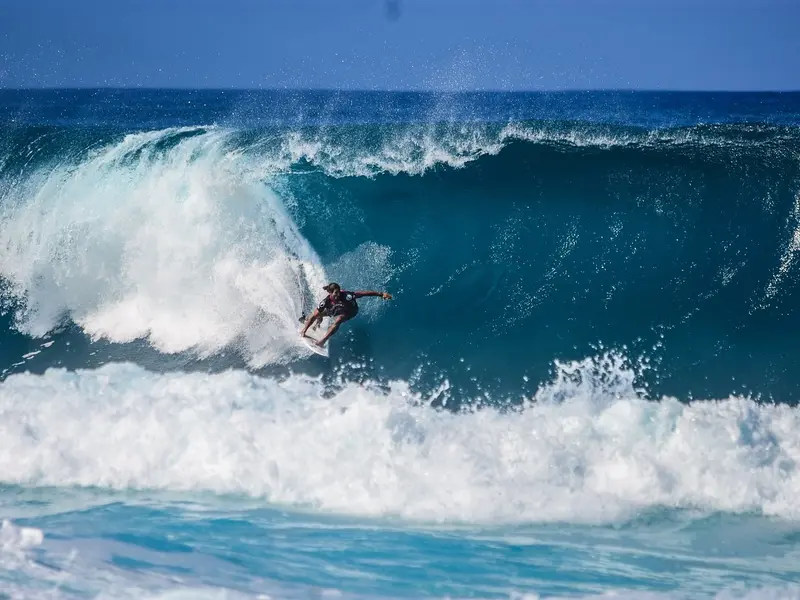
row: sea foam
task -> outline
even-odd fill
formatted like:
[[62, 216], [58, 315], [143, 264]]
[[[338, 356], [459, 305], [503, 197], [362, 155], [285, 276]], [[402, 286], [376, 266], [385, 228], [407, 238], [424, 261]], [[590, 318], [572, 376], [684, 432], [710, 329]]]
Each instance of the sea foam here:
[[93, 371], [48, 370], [44, 375], [15, 374], [0, 385], [0, 470], [4, 483], [217, 492], [262, 497], [268, 502], [364, 516], [395, 516], [424, 521], [509, 522], [615, 522], [660, 507], [759, 513], [786, 518], [800, 518], [796, 497], [800, 491], [800, 410], [786, 405], [762, 405], [743, 397], [683, 403], [671, 397], [649, 402], [633, 387], [633, 377], [615, 358], [559, 365], [559, 375], [516, 411], [485, 408], [456, 412], [434, 408], [402, 381], [385, 388], [349, 383], [326, 394], [319, 380], [295, 374], [280, 382], [242, 372], [153, 374], [131, 364], [110, 364]]

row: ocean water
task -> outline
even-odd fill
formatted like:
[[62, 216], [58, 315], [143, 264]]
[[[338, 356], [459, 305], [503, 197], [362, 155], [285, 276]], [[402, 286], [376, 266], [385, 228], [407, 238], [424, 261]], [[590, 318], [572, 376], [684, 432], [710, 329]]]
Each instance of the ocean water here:
[[[459, 94], [136, 90], [0, 90], [0, 598], [648, 598], [800, 599], [800, 94], [728, 94], [604, 92]], [[298, 339], [299, 317], [323, 297], [322, 284], [334, 280], [347, 289], [389, 290], [394, 300], [362, 299], [360, 314], [331, 339], [329, 359], [313, 355]]]

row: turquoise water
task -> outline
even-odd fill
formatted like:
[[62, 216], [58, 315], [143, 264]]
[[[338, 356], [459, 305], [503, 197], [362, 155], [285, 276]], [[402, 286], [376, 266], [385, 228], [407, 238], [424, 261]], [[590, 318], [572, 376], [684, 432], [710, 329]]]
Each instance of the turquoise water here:
[[[0, 100], [0, 598], [509, 598], [618, 596], [624, 598], [798, 598], [800, 419], [795, 347], [800, 176], [800, 96], [793, 94], [580, 93], [438, 95], [165, 91], [1, 91]], [[329, 360], [312, 355], [297, 339], [298, 317], [319, 300], [329, 279], [349, 289], [387, 289], [395, 300], [362, 299], [360, 315], [332, 340]]]
[[60, 593], [91, 596], [98, 593], [126, 597], [159, 597], [159, 590], [181, 588], [187, 597], [218, 597], [222, 585], [228, 597], [376, 597], [521, 597], [535, 590], [542, 596], [590, 596], [614, 589], [630, 590], [622, 596], [639, 597], [646, 591], [653, 597], [703, 597], [730, 588], [734, 596], [756, 585], [755, 597], [795, 597], [786, 582], [797, 581], [797, 550], [778, 555], [775, 549], [792, 543], [797, 530], [780, 523], [715, 515], [696, 520], [687, 515], [655, 515], [620, 528], [588, 528], [575, 525], [479, 526], [416, 525], [383, 520], [371, 521], [254, 507], [252, 503], [206, 499], [203, 507], [172, 498], [119, 496], [114, 503], [83, 511], [60, 511], [58, 515], [38, 519], [48, 532], [48, 540], [29, 563], [3, 577], [6, 585], [45, 592], [60, 584]]

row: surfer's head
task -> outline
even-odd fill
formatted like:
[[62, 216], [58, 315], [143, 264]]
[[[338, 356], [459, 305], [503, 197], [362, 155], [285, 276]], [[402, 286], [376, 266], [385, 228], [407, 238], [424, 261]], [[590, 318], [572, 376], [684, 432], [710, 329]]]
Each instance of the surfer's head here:
[[341, 290], [341, 289], [338, 283], [331, 282], [322, 288], [329, 293], [334, 298], [338, 296]]

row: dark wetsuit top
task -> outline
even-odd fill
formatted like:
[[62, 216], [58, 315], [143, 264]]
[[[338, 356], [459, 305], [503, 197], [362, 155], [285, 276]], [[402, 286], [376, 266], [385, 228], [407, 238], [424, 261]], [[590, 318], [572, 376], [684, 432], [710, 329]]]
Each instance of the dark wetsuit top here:
[[358, 312], [358, 307], [354, 293], [349, 291], [341, 290], [337, 300], [333, 301], [330, 296], [326, 296], [318, 305], [318, 310], [327, 316], [336, 317], [342, 315], [352, 319]]

